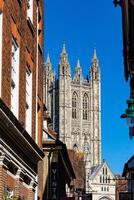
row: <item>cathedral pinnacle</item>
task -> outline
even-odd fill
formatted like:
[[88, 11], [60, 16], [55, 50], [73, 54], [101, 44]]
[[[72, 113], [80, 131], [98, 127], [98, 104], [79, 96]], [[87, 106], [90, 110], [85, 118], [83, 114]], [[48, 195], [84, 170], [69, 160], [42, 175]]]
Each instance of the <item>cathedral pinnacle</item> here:
[[74, 80], [74, 81], [78, 82], [82, 82], [83, 80], [82, 70], [80, 64], [80, 60], [78, 59], [75, 73]]
[[93, 59], [97, 59], [96, 47], [95, 49], [94, 47], [94, 50]]
[[66, 54], [66, 50], [65, 43], [63, 43], [62, 54]]
[[92, 62], [93, 66], [99, 67], [97, 66], [99, 66], [99, 62], [96, 51], [96, 48], [94, 48], [94, 54], [93, 52]]
[[47, 70], [50, 71], [51, 71], [51, 63], [49, 54], [48, 52], [46, 61], [45, 65]]
[[100, 72], [99, 61], [97, 57], [96, 48], [94, 48], [94, 53], [92, 59], [92, 65], [90, 71], [90, 75], [91, 79], [95, 80], [93, 79], [95, 79], [99, 80], [100, 78]]
[[69, 75], [67, 76], [71, 77], [71, 72], [70, 65], [68, 59], [68, 55], [66, 51], [65, 42], [63, 45], [62, 51], [60, 55], [59, 69], [59, 73], [63, 75]]
[[77, 68], [81, 68], [80, 64], [80, 60], [78, 58], [77, 64]]
[[66, 64], [64, 63], [69, 64], [68, 61], [68, 55], [66, 51], [65, 43], [64, 42], [61, 54], [60, 61], [61, 64]]
[[93, 52], [92, 62], [96, 61], [95, 62], [97, 61], [98, 63], [97, 53], [96, 52], [96, 48], [94, 48], [94, 54]]
[[46, 63], [51, 63], [49, 53], [47, 55]]

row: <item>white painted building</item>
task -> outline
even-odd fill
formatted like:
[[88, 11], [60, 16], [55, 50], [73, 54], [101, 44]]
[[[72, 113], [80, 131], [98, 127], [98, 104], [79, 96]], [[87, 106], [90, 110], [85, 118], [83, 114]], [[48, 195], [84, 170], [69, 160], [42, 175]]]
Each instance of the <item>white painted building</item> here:
[[115, 177], [108, 165], [106, 161], [104, 160], [101, 165], [99, 165], [91, 169], [91, 176], [89, 178], [89, 182], [90, 190], [92, 194], [92, 200], [115, 200], [115, 185], [116, 187], [115, 181]]

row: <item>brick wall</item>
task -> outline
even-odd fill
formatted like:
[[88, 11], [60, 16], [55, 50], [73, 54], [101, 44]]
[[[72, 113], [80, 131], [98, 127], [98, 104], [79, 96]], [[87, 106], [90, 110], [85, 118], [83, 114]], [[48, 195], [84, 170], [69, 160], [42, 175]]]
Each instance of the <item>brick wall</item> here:
[[[27, 0], [23, 0], [21, 4], [19, 0], [6, 1], [0, 0], [0, 5], [4, 1], [3, 12], [3, 33], [2, 56], [2, 98], [9, 108], [11, 107], [11, 58], [12, 36], [13, 33], [19, 44], [20, 49], [19, 80], [19, 121], [25, 123], [26, 96], [26, 74], [27, 52], [28, 52], [31, 59], [33, 63], [32, 72], [33, 79], [32, 86], [33, 86], [32, 91], [32, 136], [35, 140], [36, 125], [35, 120], [36, 122], [36, 93], [38, 93], [38, 97], [41, 103], [40, 104], [41, 112], [40, 116], [41, 120], [39, 120], [39, 128], [40, 126], [39, 134], [41, 134], [42, 126], [42, 110], [43, 80], [42, 76], [43, 56], [43, 39], [40, 45], [42, 51], [38, 51], [38, 69], [37, 66], [37, 16], [36, 12], [37, 8], [37, 1], [34, 0], [33, 9], [33, 24], [29, 25], [27, 18]], [[43, 0], [40, 0], [38, 3], [39, 10], [43, 12]], [[38, 72], [38, 92], [36, 92], [36, 83], [37, 70]], [[42, 14], [41, 23], [43, 29], [43, 16]], [[39, 143], [41, 146], [41, 138], [39, 135]], [[43, 37], [43, 30], [41, 32], [41, 37]]]
[[[19, 111], [18, 120], [25, 124], [26, 106], [26, 63], [30, 64], [32, 75], [32, 133], [32, 137], [35, 141], [36, 137], [36, 116], [38, 121], [38, 144], [41, 148], [42, 144], [42, 130], [43, 122], [42, 124], [43, 116], [43, 74], [42, 70], [43, 64], [43, 6], [43, 0], [33, 0], [33, 23], [27, 20], [27, 0], [19, 1], [21, 0], [14, 0], [10, 1], [4, 0], [0, 0], [0, 10], [3, 14], [3, 29], [2, 36], [3, 34], [2, 43], [2, 80], [0, 84], [2, 85], [2, 95], [0, 96], [9, 109], [11, 109], [11, 77], [12, 47], [12, 34], [18, 42], [19, 46], [19, 107]], [[16, 176], [14, 178], [3, 165], [0, 165], [0, 199], [3, 199], [4, 189], [6, 186], [12, 188], [16, 197], [23, 197], [29, 200], [34, 200], [34, 193], [33, 186], [30, 186], [24, 183], [25, 182]], [[37, 36], [37, 23], [41, 29], [40, 35]], [[37, 6], [40, 17], [40, 21], [38, 23], [37, 17]], [[39, 37], [39, 49], [37, 42], [37, 37]], [[38, 113], [35, 111], [38, 107]], [[1, 158], [1, 152], [0, 154], [0, 160]]]
[[34, 192], [28, 185], [24, 184], [25, 183], [20, 180], [22, 179], [17, 179], [11, 175], [7, 174], [7, 172], [1, 165], [0, 167], [0, 200], [1, 198], [2, 200], [5, 193], [5, 189], [7, 188], [11, 190], [9, 191], [13, 191], [13, 195], [18, 198], [19, 197], [24, 198], [29, 200], [33, 200], [34, 198]]

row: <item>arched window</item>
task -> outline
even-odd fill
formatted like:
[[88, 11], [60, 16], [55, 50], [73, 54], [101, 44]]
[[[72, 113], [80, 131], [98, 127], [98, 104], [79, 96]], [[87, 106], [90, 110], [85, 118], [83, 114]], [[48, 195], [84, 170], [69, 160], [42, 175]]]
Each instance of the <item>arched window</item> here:
[[73, 145], [73, 149], [74, 151], [78, 151], [78, 145], [76, 143]]
[[62, 69], [62, 73], [64, 76], [64, 74], [65, 69], [63, 65]]
[[88, 118], [88, 95], [86, 94], [84, 94], [83, 101], [83, 120], [87, 120]]
[[72, 118], [75, 119], [77, 118], [77, 96], [76, 92], [74, 92], [72, 98]]
[[105, 183], [105, 179], [103, 175], [103, 183]]

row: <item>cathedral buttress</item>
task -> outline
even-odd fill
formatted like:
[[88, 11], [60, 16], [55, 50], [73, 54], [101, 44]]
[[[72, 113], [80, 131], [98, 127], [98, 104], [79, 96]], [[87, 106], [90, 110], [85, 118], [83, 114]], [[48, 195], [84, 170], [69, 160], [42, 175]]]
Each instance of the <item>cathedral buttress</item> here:
[[101, 116], [100, 93], [100, 70], [99, 61], [97, 57], [96, 50], [95, 48], [94, 50], [94, 55], [93, 53], [92, 63], [90, 71], [91, 89], [91, 118], [92, 122], [91, 124], [93, 132], [92, 133], [91, 140], [92, 146], [92, 161], [93, 165], [97, 165], [101, 163]]
[[71, 117], [70, 119], [71, 113], [71, 79], [72, 81], [71, 74], [70, 65], [68, 59], [68, 55], [66, 51], [65, 45], [64, 43], [60, 58], [59, 67], [59, 136], [61, 140], [67, 144], [67, 146], [71, 146], [69, 144], [70, 140], [71, 126]]

